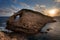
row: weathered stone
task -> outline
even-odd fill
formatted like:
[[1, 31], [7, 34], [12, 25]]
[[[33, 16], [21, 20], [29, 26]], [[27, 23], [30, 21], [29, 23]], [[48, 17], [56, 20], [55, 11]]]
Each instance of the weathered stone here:
[[4, 32], [0, 32], [0, 40], [27, 40], [26, 36], [21, 34], [15, 33], [11, 32], [13, 33]]
[[4, 32], [0, 32], [0, 40], [10, 40], [9, 36], [8, 38], [7, 36]]
[[[13, 15], [8, 19], [6, 29], [11, 30], [17, 32], [22, 32], [28, 34], [34, 34], [39, 32], [39, 30], [40, 30], [44, 27], [46, 23], [55, 22], [55, 20], [53, 20], [53, 18], [42, 14], [42, 13], [31, 10], [27, 9], [23, 9], [19, 11]], [[16, 17], [19, 16], [19, 19], [16, 20]]]

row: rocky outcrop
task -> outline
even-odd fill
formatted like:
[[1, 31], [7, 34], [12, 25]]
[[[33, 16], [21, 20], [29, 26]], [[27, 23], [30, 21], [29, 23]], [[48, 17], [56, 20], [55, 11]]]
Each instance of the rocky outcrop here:
[[[34, 34], [40, 32], [40, 31], [45, 25], [46, 24], [51, 22], [55, 22], [56, 21], [52, 19], [54, 18], [47, 16], [43, 15], [42, 13], [31, 10], [27, 9], [23, 9], [19, 11], [13, 15], [8, 19], [6, 29], [11, 30], [15, 32], [21, 32], [25, 34], [25, 33], [28, 34]], [[19, 16], [18, 20], [17, 17], [17, 16]], [[17, 19], [17, 20], [16, 21], [16, 19]]]

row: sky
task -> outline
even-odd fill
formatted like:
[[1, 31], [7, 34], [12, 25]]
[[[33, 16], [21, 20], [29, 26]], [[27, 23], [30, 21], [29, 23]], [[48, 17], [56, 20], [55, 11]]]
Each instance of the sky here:
[[14, 14], [16, 12], [22, 9], [28, 9], [35, 10], [41, 12], [43, 10], [54, 8], [56, 8], [60, 9], [60, 0], [0, 0], [0, 16], [10, 16]]

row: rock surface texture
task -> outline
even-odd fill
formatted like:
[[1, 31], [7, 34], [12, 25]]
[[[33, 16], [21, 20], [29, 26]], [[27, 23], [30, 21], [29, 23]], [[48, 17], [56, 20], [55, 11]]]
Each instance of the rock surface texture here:
[[[6, 26], [6, 29], [14, 31], [14, 32], [22, 32], [27, 34], [35, 34], [35, 33], [38, 33], [45, 26], [45, 24], [50, 23], [50, 22], [55, 22], [55, 20], [54, 21], [53, 18], [42, 14], [42, 13], [39, 12], [36, 12], [37, 11], [29, 10], [29, 9], [23, 9], [14, 14], [14, 15], [11, 16], [11, 17], [8, 19], [8, 21], [7, 21], [7, 26]], [[17, 17], [19, 18], [17, 19]], [[19, 17], [18, 16], [19, 16]]]
[[13, 33], [4, 32], [0, 32], [0, 40], [27, 40], [26, 36], [21, 34], [15, 33], [11, 32]]

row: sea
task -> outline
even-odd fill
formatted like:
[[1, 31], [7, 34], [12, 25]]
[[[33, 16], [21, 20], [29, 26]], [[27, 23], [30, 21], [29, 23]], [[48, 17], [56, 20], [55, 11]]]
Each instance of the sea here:
[[4, 31], [6, 26], [6, 21], [7, 21], [9, 17], [2, 16], [4, 17], [0, 17], [0, 32], [1, 30]]
[[[44, 33], [40, 34], [42, 33], [39, 33], [36, 35], [28, 37], [29, 40], [60, 40], [60, 16], [55, 17], [53, 18], [58, 22], [51, 23], [47, 23], [41, 31], [42, 32]], [[6, 21], [10, 18], [9, 17], [3, 16], [4, 17], [0, 17], [0, 31], [10, 31], [6, 29], [5, 30], [6, 25]], [[50, 29], [50, 31], [47, 31], [47, 29]]]

